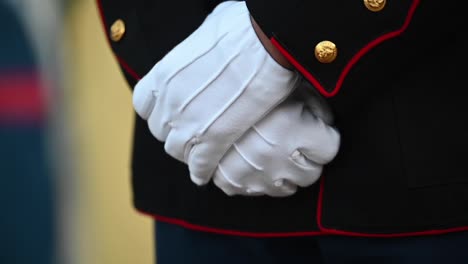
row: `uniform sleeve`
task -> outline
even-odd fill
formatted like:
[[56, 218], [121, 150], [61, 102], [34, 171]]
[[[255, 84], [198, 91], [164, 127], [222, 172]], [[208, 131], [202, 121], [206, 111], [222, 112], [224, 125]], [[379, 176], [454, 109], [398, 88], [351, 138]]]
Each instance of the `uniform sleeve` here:
[[397, 1], [385, 0], [247, 0], [247, 5], [252, 16], [279, 50], [302, 75], [325, 97], [333, 97], [339, 93], [349, 73], [364, 56], [380, 44], [388, 40], [399, 36], [406, 30], [419, 3], [419, 0], [401, 0]]

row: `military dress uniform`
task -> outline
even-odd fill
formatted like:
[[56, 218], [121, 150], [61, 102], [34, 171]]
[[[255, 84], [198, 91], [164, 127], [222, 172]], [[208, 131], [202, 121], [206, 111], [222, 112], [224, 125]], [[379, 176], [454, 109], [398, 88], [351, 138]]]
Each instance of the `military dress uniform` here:
[[[165, 154], [162, 144], [151, 135], [144, 120], [136, 118], [132, 167], [132, 181], [134, 204], [139, 211], [163, 222], [175, 224], [185, 228], [214, 233], [258, 238], [333, 235], [386, 238], [438, 235], [468, 230], [468, 174], [464, 168], [468, 139], [464, 135], [466, 104], [463, 96], [464, 72], [458, 63], [467, 59], [466, 41], [462, 36], [466, 19], [461, 9], [440, 1], [394, 0], [313, 1], [247, 0], [250, 13], [275, 46], [294, 67], [330, 105], [342, 137], [338, 156], [325, 168], [319, 183], [300, 190], [294, 195], [287, 198], [227, 196], [212, 184], [200, 188], [190, 181], [186, 166]], [[196, 29], [220, 1], [200, 0], [195, 1], [97, 0], [105, 31], [123, 73], [132, 87], [169, 51]]]

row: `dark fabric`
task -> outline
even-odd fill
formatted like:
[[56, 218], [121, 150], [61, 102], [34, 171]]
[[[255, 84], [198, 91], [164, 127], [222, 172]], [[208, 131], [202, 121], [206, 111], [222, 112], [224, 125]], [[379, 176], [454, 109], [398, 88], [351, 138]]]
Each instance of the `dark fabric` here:
[[[365, 8], [363, 1], [355, 1], [327, 0], [319, 1], [289, 0], [287, 2], [279, 0], [248, 0], [247, 4], [254, 18], [268, 36], [277, 38], [299, 62], [321, 82], [329, 92], [334, 88], [341, 73], [354, 54], [375, 38], [388, 32], [396, 30], [403, 24], [409, 8], [413, 1], [409, 0], [403, 1], [387, 1], [386, 7], [380, 12], [371, 12]], [[334, 62], [329, 64], [323, 64], [317, 61], [314, 55], [315, 45], [324, 40], [332, 41], [337, 45], [339, 54]]]
[[155, 226], [155, 259], [157, 264], [236, 264], [240, 263], [247, 264], [283, 264], [287, 263], [296, 264], [349, 264], [353, 263], [409, 264], [419, 263], [436, 264], [463, 264], [468, 263], [468, 253], [466, 249], [468, 245], [468, 232], [432, 237], [402, 238], [394, 239], [362, 238], [322, 236], [315, 237], [281, 238], [250, 238], [215, 235], [189, 230], [173, 225], [157, 222]]
[[[186, 166], [166, 154], [162, 143], [157, 141], [149, 131], [146, 122], [136, 116], [134, 136], [132, 163], [132, 183], [135, 207], [143, 212], [187, 220], [191, 223], [205, 226], [251, 232], [264, 232], [279, 231], [283, 232], [304, 231], [317, 231], [315, 210], [310, 210], [317, 202], [318, 185], [300, 191], [297, 195], [283, 199], [264, 197], [257, 198], [241, 197], [228, 197], [212, 184], [199, 188], [190, 181]], [[148, 9], [140, 9], [140, 14], [134, 18], [153, 20], [154, 30], [147, 29], [147, 39], [145, 43], [153, 43], [154, 48], [145, 49], [144, 53], [152, 53], [150, 58], [159, 59], [166, 51], [193, 31], [208, 13], [212, 3], [200, 1], [193, 1], [188, 5], [196, 5], [191, 13], [176, 17], [185, 22], [174, 25], [169, 22], [177, 19], [168, 16], [170, 10], [177, 7], [174, 2], [142, 1], [127, 2], [128, 9], [121, 8], [126, 1], [104, 1], [97, 1], [103, 7], [106, 29], [119, 17], [127, 18], [127, 14], [133, 12], [133, 5], [150, 7], [157, 4], [161, 16], [148, 16]], [[141, 43], [131, 37], [133, 33], [127, 31], [137, 26], [137, 19], [125, 20], [127, 32], [124, 38], [120, 42], [111, 44], [117, 55], [124, 60], [129, 59], [128, 64], [134, 63], [146, 69], [151, 69], [152, 63], [144, 63], [148, 58], [138, 56]], [[132, 87], [136, 82], [129, 73], [122, 69]], [[142, 77], [145, 71], [138, 71]], [[120, 53], [120, 47], [125, 51]], [[257, 224], [262, 221], [262, 225]]]
[[[468, 60], [468, 51], [464, 49], [451, 56], [442, 43], [449, 40], [453, 45], [463, 47], [467, 45], [467, 41], [462, 37], [466, 23], [466, 17], [461, 10], [453, 10], [437, 1], [423, 1], [418, 8], [411, 25], [403, 36], [386, 42], [367, 55], [354, 69], [339, 94], [329, 100], [336, 114], [337, 125], [342, 135], [342, 145], [338, 157], [326, 168], [325, 177], [323, 222], [326, 227], [362, 232], [381, 233], [396, 233], [468, 226], [468, 174], [464, 168], [464, 161], [468, 154], [468, 139], [465, 134], [468, 121], [465, 117], [468, 110], [464, 94], [464, 71], [457, 62]], [[432, 18], [441, 16], [443, 20]]]
[[308, 237], [297, 238], [267, 239], [237, 237], [209, 234], [185, 229], [175, 225], [158, 222], [155, 225], [155, 259], [157, 264], [217, 264], [221, 263], [226, 264], [267, 264], [306, 263], [321, 264], [320, 250], [316, 239]]
[[[364, 55], [350, 70], [338, 95], [328, 99], [336, 118], [336, 125], [342, 136], [342, 146], [336, 159], [325, 167], [321, 216], [322, 226], [329, 229], [364, 233], [389, 234], [468, 227], [468, 176], [464, 167], [464, 160], [467, 156], [468, 139], [465, 135], [467, 105], [463, 95], [464, 73], [458, 62], [467, 60], [466, 42], [463, 35], [466, 18], [462, 10], [438, 1], [421, 1], [406, 31], [401, 36], [387, 40]], [[309, 231], [318, 230], [316, 218], [319, 184], [302, 190], [296, 195], [286, 199], [234, 197], [227, 197], [212, 185], [197, 188], [189, 179], [186, 166], [165, 154], [162, 143], [156, 141], [148, 130], [145, 122], [136, 117], [132, 170], [134, 202], [137, 209], [146, 213], [184, 220], [190, 223], [210, 227], [262, 233]], [[312, 1], [248, 0], [248, 4], [253, 16], [270, 36], [274, 36], [300, 62], [326, 86], [335, 84], [344, 64], [369, 42], [401, 27], [414, 1], [388, 1], [384, 11], [375, 13], [367, 10], [361, 1]], [[137, 80], [125, 69], [129, 66], [142, 76], [168, 51], [196, 28], [213, 6], [206, 1], [153, 1], [97, 0], [103, 7], [106, 32], [113, 21], [119, 17], [126, 18], [128, 32], [121, 42], [111, 44], [115, 54], [128, 63], [123, 69], [132, 88]], [[326, 39], [337, 42], [339, 50], [338, 60], [331, 64], [315, 64], [314, 48], [317, 41]]]

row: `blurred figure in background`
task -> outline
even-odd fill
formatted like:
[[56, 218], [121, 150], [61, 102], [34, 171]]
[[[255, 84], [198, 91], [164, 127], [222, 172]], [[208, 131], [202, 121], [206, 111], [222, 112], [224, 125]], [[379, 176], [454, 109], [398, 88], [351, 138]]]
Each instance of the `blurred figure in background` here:
[[[39, 14], [42, 8], [34, 9], [30, 3], [39, 1], [16, 1], [0, 0], [0, 22], [3, 27], [0, 44], [0, 200], [3, 206], [0, 221], [0, 264], [43, 263], [55, 263], [57, 256], [56, 252], [57, 238], [57, 208], [55, 172], [58, 168], [53, 163], [61, 162], [52, 159], [51, 150], [48, 140], [51, 117], [50, 97], [52, 93], [51, 88], [57, 86], [58, 80], [50, 77], [56, 56], [51, 56], [43, 51], [53, 49], [50, 43], [39, 41], [38, 37], [41, 33], [43, 38], [50, 37], [44, 27], [48, 23], [39, 23], [35, 18], [49, 19], [57, 15], [48, 9], [46, 14]], [[40, 1], [42, 7], [47, 7], [49, 1]]]

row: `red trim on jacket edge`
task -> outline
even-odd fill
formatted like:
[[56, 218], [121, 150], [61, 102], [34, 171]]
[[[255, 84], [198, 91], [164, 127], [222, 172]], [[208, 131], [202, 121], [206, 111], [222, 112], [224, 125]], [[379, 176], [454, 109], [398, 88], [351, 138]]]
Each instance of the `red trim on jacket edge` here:
[[[158, 221], [176, 225], [189, 229], [197, 231], [225, 235], [229, 235], [259, 238], [290, 237], [308, 236], [329, 235], [354, 236], [359, 237], [380, 237], [385, 238], [411, 236], [430, 235], [435, 235], [461, 231], [468, 231], [468, 227], [460, 227], [441, 230], [432, 230], [417, 232], [386, 234], [379, 234], [352, 232], [334, 229], [329, 229], [323, 226], [322, 221], [323, 191], [324, 192], [324, 177], [322, 176], [319, 193], [317, 208], [317, 225], [321, 231], [316, 231], [265, 233], [247, 232], [209, 227], [193, 224], [185, 220], [157, 215], [151, 214], [140, 210], [136, 210], [142, 214], [150, 217]], [[314, 77], [302, 66], [273, 38], [270, 38], [272, 42], [283, 54], [305, 77], [309, 79], [324, 96], [329, 97], [336, 95], [351, 67], [367, 52], [382, 42], [389, 39], [397, 36], [404, 32], [408, 26], [415, 10], [420, 1], [414, 0], [413, 4], [408, 14], [406, 21], [401, 29], [384, 35], [370, 43], [353, 57], [343, 71], [335, 88], [331, 93], [328, 93]], [[133, 77], [137, 80], [141, 79], [137, 73], [123, 60], [114, 53], [117, 59], [124, 69]], [[98, 6], [102, 24], [105, 32], [108, 32], [105, 24], [101, 0], [96, 0]], [[106, 38], [110, 46], [110, 41], [106, 34]]]
[[158, 221], [176, 225], [189, 229], [196, 231], [205, 232], [223, 235], [227, 235], [247, 237], [258, 238], [269, 238], [290, 237], [311, 236], [326, 235], [324, 232], [318, 231], [287, 232], [276, 232], [278, 233], [270, 232], [262, 233], [252, 232], [248, 232], [232, 230], [225, 229], [215, 228], [193, 224], [187, 221], [179, 219], [158, 215], [150, 214], [146, 212], [137, 210], [142, 214], [150, 217]]
[[285, 57], [306, 79], [308, 79], [321, 94], [326, 97], [333, 97], [338, 93], [342, 86], [347, 75], [352, 68], [364, 55], [377, 46], [385, 41], [398, 36], [402, 34], [408, 27], [412, 19], [420, 0], [413, 0], [413, 3], [409, 10], [406, 18], [404, 23], [401, 28], [397, 30], [383, 35], [375, 39], [369, 43], [363, 48], [356, 53], [351, 59], [345, 67], [341, 73], [337, 82], [334, 88], [331, 92], [328, 92], [321, 83], [284, 48], [274, 37], [270, 39], [272, 43]]
[[436, 230], [430, 230], [414, 232], [381, 234], [369, 233], [354, 232], [335, 229], [331, 229], [323, 226], [322, 220], [323, 210], [323, 198], [325, 177], [322, 176], [320, 184], [319, 195], [318, 199], [317, 212], [317, 224], [320, 230], [325, 233], [331, 235], [351, 236], [358, 237], [381, 238], [390, 238], [405, 237], [416, 236], [435, 235], [439, 235], [453, 232], [468, 231], [468, 226], [464, 227], [458, 227]]
[[[141, 79], [141, 77], [130, 67], [126, 61], [121, 58], [114, 52], [113, 53], [119, 63], [125, 71], [137, 81]], [[105, 18], [102, 6], [101, 0], [96, 0], [98, 9], [100, 16], [101, 24], [102, 24], [106, 39], [110, 47], [111, 47], [110, 39], [109, 38], [107, 33], [108, 31], [107, 26], [105, 22]]]
[[[325, 233], [318, 231], [292, 232], [280, 233], [264, 233], [246, 232], [233, 230], [221, 229], [204, 226], [193, 224], [184, 220], [157, 215], [155, 215], [139, 210], [137, 211], [142, 214], [150, 217], [158, 221], [164, 222], [177, 225], [186, 228], [197, 231], [226, 235], [242, 236], [246, 237], [263, 238], [282, 237], [307, 236], [322, 235]], [[122, 67], [128, 73], [137, 80], [141, 79], [137, 73], [122, 59], [113, 52], [118, 61]], [[107, 27], [105, 23], [104, 14], [101, 2], [101, 0], [96, 0], [101, 20], [101, 23], [104, 29], [104, 31], [107, 35]], [[106, 34], [106, 38], [110, 46], [110, 40]]]

